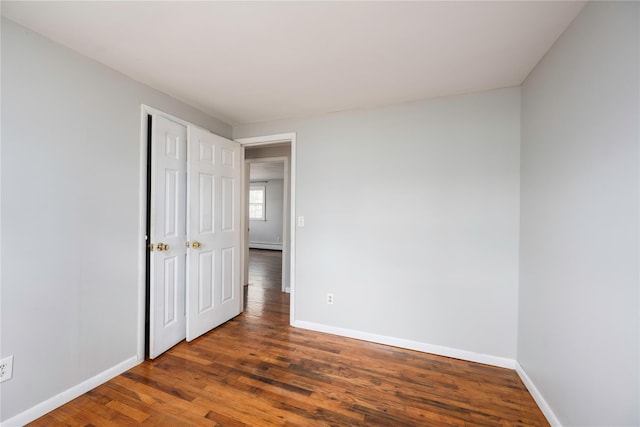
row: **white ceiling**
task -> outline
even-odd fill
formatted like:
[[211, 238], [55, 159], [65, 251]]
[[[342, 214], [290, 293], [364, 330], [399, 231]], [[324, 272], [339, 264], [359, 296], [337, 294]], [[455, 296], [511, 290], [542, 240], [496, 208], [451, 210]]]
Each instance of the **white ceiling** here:
[[472, 92], [519, 85], [585, 4], [581, 1], [535, 1], [323, 2], [179, 2], [127, 1], [105, 2], [24, 2], [2, 1], [2, 15], [123, 73], [232, 124], [323, 114], [337, 111], [386, 105], [439, 96]]

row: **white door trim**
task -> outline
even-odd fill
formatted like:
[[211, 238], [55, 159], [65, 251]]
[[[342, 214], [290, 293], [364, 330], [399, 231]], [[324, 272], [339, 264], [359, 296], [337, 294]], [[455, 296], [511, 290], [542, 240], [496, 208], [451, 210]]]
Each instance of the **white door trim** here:
[[[290, 324], [293, 325], [295, 320], [295, 247], [296, 235], [295, 231], [296, 195], [296, 133], [285, 133], [281, 134], [235, 139], [242, 147], [243, 168], [245, 167], [244, 158], [245, 160], [244, 152], [246, 147], [265, 146], [286, 142], [290, 143], [290, 170], [289, 191], [290, 189], [289, 236], [290, 241], [289, 248], [289, 274], [290, 296]], [[243, 200], [241, 208], [241, 222], [246, 225], [246, 218], [247, 214], [245, 206], [245, 201]], [[246, 231], [246, 227], [243, 227], [244, 236], [242, 236], [243, 242], [247, 241]], [[243, 169], [242, 176], [243, 180], [247, 180], [246, 171]], [[244, 258], [244, 251], [242, 251], [243, 258], [241, 262], [243, 266], [246, 261]], [[246, 184], [244, 182], [242, 188], [245, 188]], [[240, 270], [244, 273], [244, 267]]]

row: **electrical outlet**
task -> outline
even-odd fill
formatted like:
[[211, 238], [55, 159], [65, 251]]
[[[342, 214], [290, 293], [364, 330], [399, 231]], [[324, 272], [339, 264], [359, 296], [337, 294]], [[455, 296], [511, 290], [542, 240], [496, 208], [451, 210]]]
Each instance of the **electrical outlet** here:
[[334, 295], [332, 293], [328, 293], [327, 296], [327, 304], [333, 304], [334, 302]]
[[13, 364], [13, 356], [8, 356], [0, 361], [0, 382], [3, 382], [12, 378]]

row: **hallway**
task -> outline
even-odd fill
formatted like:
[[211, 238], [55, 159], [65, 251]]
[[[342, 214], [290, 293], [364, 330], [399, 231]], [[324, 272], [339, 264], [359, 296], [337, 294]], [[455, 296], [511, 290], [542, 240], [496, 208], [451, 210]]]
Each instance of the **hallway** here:
[[282, 252], [278, 251], [259, 249], [250, 249], [248, 285], [244, 287], [245, 315], [262, 316], [268, 321], [289, 324], [289, 294], [281, 292]]

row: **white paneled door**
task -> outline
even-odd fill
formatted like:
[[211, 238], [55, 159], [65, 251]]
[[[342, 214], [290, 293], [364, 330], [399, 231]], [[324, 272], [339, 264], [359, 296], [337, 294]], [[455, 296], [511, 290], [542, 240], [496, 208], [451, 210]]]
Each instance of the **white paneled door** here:
[[186, 265], [187, 251], [185, 245], [187, 238], [186, 220], [187, 164], [187, 127], [163, 117], [155, 115], [152, 124], [151, 207], [150, 228], [150, 319], [149, 356], [153, 359], [186, 337], [185, 301]]
[[232, 318], [238, 315], [242, 310], [242, 299], [240, 281], [240, 204], [241, 186], [240, 145], [202, 129], [190, 125], [189, 132], [188, 193], [187, 197], [188, 215], [187, 225], [189, 240], [189, 246], [187, 260], [187, 281], [186, 304], [187, 310], [186, 339], [190, 341]]
[[184, 339], [192, 340], [241, 313], [242, 309], [242, 297], [240, 281], [240, 238], [241, 158], [240, 145], [204, 130], [154, 113], [151, 127], [150, 256], [149, 358], [154, 358]]

